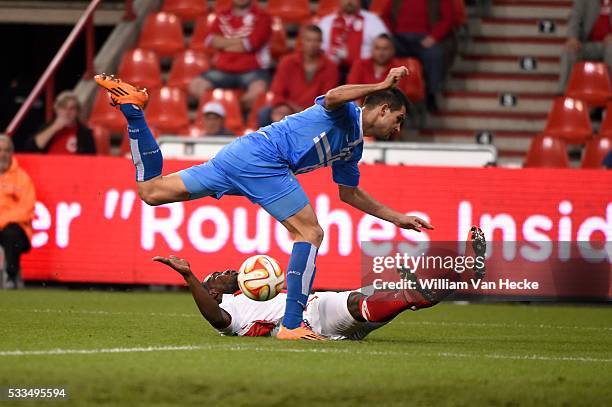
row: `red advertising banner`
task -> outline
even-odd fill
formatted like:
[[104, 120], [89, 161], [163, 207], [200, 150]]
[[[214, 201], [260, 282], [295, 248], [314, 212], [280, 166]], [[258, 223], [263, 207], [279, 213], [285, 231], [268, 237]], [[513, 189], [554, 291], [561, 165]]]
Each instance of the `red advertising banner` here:
[[[31, 176], [36, 184], [38, 201], [34, 223], [33, 250], [23, 258], [23, 276], [30, 280], [143, 284], [182, 284], [177, 275], [151, 260], [152, 256], [173, 254], [188, 259], [199, 276], [218, 270], [237, 268], [246, 257], [258, 253], [270, 254], [286, 267], [292, 243], [286, 230], [265, 212], [242, 197], [209, 198], [157, 207], [145, 205], [137, 196], [133, 164], [127, 158], [18, 156], [20, 164]], [[431, 168], [375, 165], [362, 165], [361, 186], [380, 201], [402, 212], [419, 215], [434, 224], [435, 230], [418, 233], [401, 229], [351, 208], [340, 201], [329, 171], [325, 169], [298, 177], [310, 198], [325, 233], [324, 242], [319, 252], [315, 289], [346, 289], [360, 286], [360, 242], [404, 241], [417, 245], [424, 242], [463, 240], [472, 224], [480, 224], [489, 240], [541, 242], [570, 241], [612, 241], [612, 172], [592, 170]], [[507, 261], [520, 260], [529, 255], [504, 244], [502, 256]], [[178, 161], [165, 161], [164, 173], [168, 173], [185, 168], [193, 163]], [[544, 254], [551, 261], [564, 256], [558, 249]]]

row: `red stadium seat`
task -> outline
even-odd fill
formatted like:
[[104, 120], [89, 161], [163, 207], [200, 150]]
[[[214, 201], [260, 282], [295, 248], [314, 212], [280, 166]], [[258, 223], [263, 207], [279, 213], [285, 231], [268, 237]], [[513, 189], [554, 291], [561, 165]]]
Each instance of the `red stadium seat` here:
[[466, 24], [467, 20], [467, 12], [465, 2], [465, 0], [453, 0], [453, 20], [455, 27], [460, 27]]
[[388, 6], [391, 0], [372, 0], [370, 4], [369, 11], [370, 11], [380, 16], [384, 13]]
[[270, 15], [281, 18], [280, 19], [285, 23], [297, 24], [302, 23], [309, 18], [311, 14], [310, 9], [310, 4], [309, 0], [293, 0], [289, 1], [285, 0], [268, 0], [267, 5], [267, 10]]
[[224, 106], [226, 114], [225, 125], [228, 129], [238, 134], [242, 134], [244, 127], [243, 119], [239, 99], [240, 92], [230, 89], [215, 89], [203, 94], [200, 100], [196, 118], [196, 124], [202, 123], [203, 118], [202, 109], [205, 104], [210, 101], [218, 101]]
[[567, 96], [585, 101], [591, 106], [602, 107], [612, 98], [612, 86], [608, 68], [605, 63], [597, 62], [579, 62], [574, 65], [566, 90]]
[[196, 20], [193, 33], [191, 39], [189, 47], [194, 50], [202, 51], [211, 56], [215, 53], [215, 49], [206, 47], [204, 43], [205, 38], [208, 34], [209, 28], [216, 17], [216, 14], [212, 13], [205, 17], [201, 17]]
[[274, 95], [271, 91], [265, 93], [260, 95], [255, 102], [249, 113], [247, 120], [247, 127], [251, 129], [257, 129], [260, 127], [258, 121], [258, 113], [263, 107], [271, 105], [272, 101], [273, 101]]
[[563, 140], [549, 135], [539, 134], [533, 139], [528, 152], [524, 166], [524, 167], [529, 168], [539, 167], [542, 168], [569, 168], [569, 161], [566, 144]]
[[167, 82], [167, 86], [173, 87], [177, 87], [185, 91], [191, 81], [201, 73], [206, 71], [210, 68], [207, 56], [203, 51], [187, 50], [178, 55], [174, 58]]
[[110, 136], [111, 136], [110, 132], [107, 128], [100, 126], [92, 126], [93, 137], [95, 142], [96, 148], [96, 155], [110, 155]]
[[99, 90], [94, 101], [88, 122], [89, 127], [103, 127], [112, 132], [121, 132], [126, 129], [127, 123], [124, 117], [119, 110], [119, 109], [110, 105], [110, 100], [106, 91], [104, 90]]
[[605, 157], [612, 149], [612, 138], [608, 137], [603, 137], [599, 136], [601, 137], [596, 137], [590, 140], [586, 145], [581, 165], [582, 168], [602, 168], [602, 163]]
[[608, 102], [606, 109], [606, 113], [601, 124], [599, 131], [599, 135], [605, 137], [612, 137], [612, 102]]
[[422, 66], [419, 60], [415, 58], [402, 58], [398, 61], [408, 68], [410, 74], [405, 80], [405, 84], [402, 89], [408, 98], [413, 102], [419, 102], [423, 100], [425, 96], [425, 83], [423, 75]]
[[593, 132], [587, 107], [585, 103], [579, 100], [568, 97], [557, 97], [554, 102], [552, 109], [549, 113], [545, 130], [546, 134], [562, 138], [569, 142], [580, 143], [585, 141], [592, 136]]
[[183, 33], [181, 20], [173, 14], [162, 12], [150, 14], [145, 21], [140, 38], [139, 47], [155, 51], [161, 57], [172, 56], [181, 51], [185, 48], [185, 43]]
[[126, 52], [123, 57], [118, 71], [118, 75], [122, 80], [135, 85], [146, 88], [150, 91], [157, 89], [162, 85], [159, 59], [154, 51], [137, 48]]
[[189, 125], [189, 120], [187, 102], [185, 94], [179, 88], [164, 87], [151, 95], [146, 111], [147, 121], [161, 133], [179, 134], [186, 131]]
[[272, 32], [270, 42], [270, 49], [271, 55], [274, 59], [278, 59], [284, 55], [288, 53], [287, 36], [285, 29], [281, 20], [277, 17], [273, 17], [272, 28]]
[[192, 21], [201, 16], [205, 16], [208, 10], [207, 3], [205, 0], [164, 0], [162, 11], [173, 14], [180, 18], [183, 21]]
[[214, 10], [218, 13], [231, 7], [232, 5], [232, 0], [216, 0], [215, 2], [215, 6]]
[[339, 6], [339, 0], [321, 0], [318, 2], [317, 13], [316, 11], [317, 16], [322, 17], [326, 15], [334, 13], [338, 8]]

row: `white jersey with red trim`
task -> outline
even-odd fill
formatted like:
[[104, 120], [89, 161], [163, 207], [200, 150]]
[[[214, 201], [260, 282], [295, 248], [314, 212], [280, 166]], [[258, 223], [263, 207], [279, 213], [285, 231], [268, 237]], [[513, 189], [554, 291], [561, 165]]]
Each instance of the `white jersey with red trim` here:
[[[336, 340], [347, 339], [363, 339], [368, 333], [385, 324], [356, 321], [348, 310], [347, 301], [351, 291], [343, 292], [318, 292], [310, 295], [304, 314], [304, 320], [315, 332]], [[235, 295], [224, 294], [220, 306], [224, 310], [231, 316], [231, 322], [228, 327], [218, 331], [223, 335], [252, 336], [275, 336], [281, 323], [285, 311], [286, 293], [281, 293], [269, 301], [254, 301], [240, 293]]]

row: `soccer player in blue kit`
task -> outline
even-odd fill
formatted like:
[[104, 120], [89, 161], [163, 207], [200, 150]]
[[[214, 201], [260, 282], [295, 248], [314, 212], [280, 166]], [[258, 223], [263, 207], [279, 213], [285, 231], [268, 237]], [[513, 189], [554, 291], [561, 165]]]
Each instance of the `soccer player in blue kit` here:
[[[312, 107], [237, 139], [223, 148], [211, 161], [162, 177], [162, 154], [145, 121], [143, 109], [148, 97], [146, 90], [137, 88], [111, 76], [103, 74], [95, 76], [96, 82], [108, 91], [113, 103], [119, 106], [128, 123], [128, 132], [133, 161], [136, 167], [136, 178], [139, 195], [150, 206], [211, 196], [218, 199], [225, 195], [240, 195], [261, 206], [292, 233], [295, 239], [286, 274], [287, 292], [285, 312], [277, 339], [323, 340], [303, 322], [303, 313], [315, 276], [317, 251], [323, 239], [323, 232], [308, 198], [294, 175], [328, 166], [332, 167], [333, 181], [338, 184], [340, 200], [368, 214], [390, 222], [401, 228], [417, 230], [434, 228], [425, 220], [398, 212], [378, 202], [358, 186], [360, 173], [357, 165], [362, 155], [364, 134], [387, 140], [399, 132], [406, 115], [408, 100], [395, 85], [410, 72], [404, 66], [391, 69], [384, 81], [375, 84], [345, 85], [329, 90], [324, 96], [319, 96]], [[362, 109], [352, 101], [365, 98]]]

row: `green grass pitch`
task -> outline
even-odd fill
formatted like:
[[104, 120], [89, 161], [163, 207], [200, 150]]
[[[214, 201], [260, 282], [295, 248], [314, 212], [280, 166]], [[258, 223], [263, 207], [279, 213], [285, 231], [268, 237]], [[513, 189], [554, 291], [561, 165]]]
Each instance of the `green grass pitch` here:
[[406, 312], [386, 327], [360, 342], [288, 343], [269, 338], [221, 338], [201, 318], [188, 293], [122, 293], [33, 289], [23, 292], [0, 292], [0, 387], [67, 386], [71, 400], [51, 403], [36, 401], [0, 402], [1, 405], [126, 405], [273, 406], [326, 405], [349, 406], [612, 406], [612, 307], [532, 305], [467, 305], [445, 304], [417, 312]]

